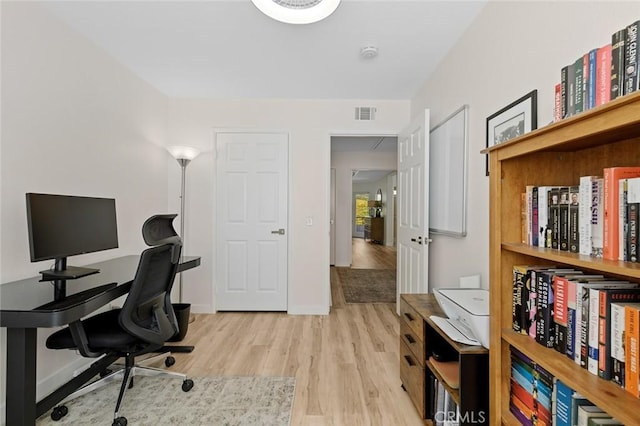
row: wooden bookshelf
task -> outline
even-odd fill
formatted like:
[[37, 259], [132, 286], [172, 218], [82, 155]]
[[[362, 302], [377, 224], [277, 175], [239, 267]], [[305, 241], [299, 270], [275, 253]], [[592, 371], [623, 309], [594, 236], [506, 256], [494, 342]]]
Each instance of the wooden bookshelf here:
[[606, 166], [640, 166], [640, 93], [634, 93], [570, 118], [534, 131], [505, 143], [497, 145], [483, 151], [489, 155], [490, 173], [490, 308], [492, 315], [490, 348], [491, 424], [519, 424], [509, 410], [510, 372], [510, 346], [514, 347], [626, 425], [637, 424], [640, 401], [612, 383], [599, 378], [576, 365], [573, 361], [551, 349], [544, 348], [531, 339], [512, 331], [512, 267], [517, 264], [559, 264], [640, 283], [640, 263], [609, 261], [556, 250], [528, 246], [519, 243], [521, 234], [520, 211], [520, 195], [527, 185], [577, 185], [581, 176], [602, 174]]

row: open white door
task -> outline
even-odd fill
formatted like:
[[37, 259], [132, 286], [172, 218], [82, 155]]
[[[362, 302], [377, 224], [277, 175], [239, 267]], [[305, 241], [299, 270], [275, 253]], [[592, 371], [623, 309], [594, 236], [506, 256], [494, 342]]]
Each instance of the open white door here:
[[397, 307], [399, 311], [399, 294], [414, 293], [428, 293], [428, 256], [429, 230], [428, 217], [429, 187], [428, 183], [429, 151], [429, 110], [425, 110], [424, 113], [412, 120], [411, 124], [399, 135], [398, 144], [398, 189], [397, 193], [398, 211], [397, 284]]
[[288, 135], [280, 133], [221, 132], [216, 134], [217, 153], [216, 174], [217, 205], [216, 210], [216, 309], [239, 311], [287, 311], [288, 167]]

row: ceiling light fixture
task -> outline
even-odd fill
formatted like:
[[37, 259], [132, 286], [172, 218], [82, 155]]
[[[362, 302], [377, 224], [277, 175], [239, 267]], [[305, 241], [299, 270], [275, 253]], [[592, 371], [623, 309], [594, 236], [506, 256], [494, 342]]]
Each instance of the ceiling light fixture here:
[[378, 51], [377, 47], [373, 46], [367, 46], [362, 48], [360, 52], [360, 56], [364, 59], [370, 59], [374, 58], [378, 55]]
[[252, 2], [258, 9], [271, 18], [281, 22], [293, 24], [308, 24], [320, 21], [333, 13], [338, 7], [340, 0], [252, 0]]

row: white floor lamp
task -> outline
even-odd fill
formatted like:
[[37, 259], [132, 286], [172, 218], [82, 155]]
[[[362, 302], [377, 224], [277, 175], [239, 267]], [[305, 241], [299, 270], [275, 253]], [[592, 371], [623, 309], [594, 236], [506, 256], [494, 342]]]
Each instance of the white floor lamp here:
[[[187, 146], [171, 146], [166, 148], [176, 160], [181, 167], [181, 192], [180, 198], [181, 202], [180, 213], [180, 237], [182, 238], [183, 250], [182, 254], [184, 255], [186, 249], [184, 228], [185, 220], [185, 192], [186, 172], [186, 168], [189, 163], [200, 154], [199, 150], [195, 148]], [[179, 302], [182, 303], [183, 290], [182, 281], [182, 272], [179, 275]]]

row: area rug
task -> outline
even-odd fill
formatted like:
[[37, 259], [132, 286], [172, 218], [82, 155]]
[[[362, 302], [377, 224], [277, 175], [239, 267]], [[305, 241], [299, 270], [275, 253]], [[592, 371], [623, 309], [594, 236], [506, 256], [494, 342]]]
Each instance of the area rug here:
[[396, 300], [396, 271], [388, 269], [358, 269], [342, 267], [337, 267], [336, 269], [342, 288], [346, 303], [394, 303]]
[[[135, 386], [127, 390], [120, 414], [128, 419], [128, 426], [190, 425], [215, 426], [261, 426], [266, 425], [289, 426], [295, 389], [295, 377], [194, 377], [194, 386], [188, 393], [181, 390], [181, 380], [161, 377], [134, 377]], [[66, 403], [69, 413], [58, 422], [51, 420], [49, 412], [36, 421], [38, 426], [83, 425], [111, 425], [120, 383], [112, 383], [93, 392]]]

